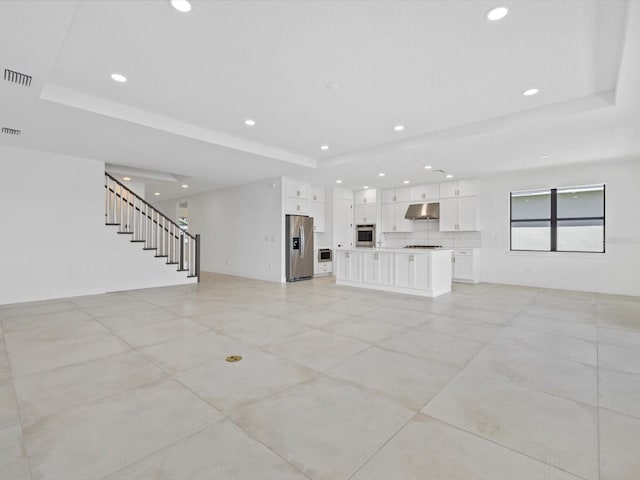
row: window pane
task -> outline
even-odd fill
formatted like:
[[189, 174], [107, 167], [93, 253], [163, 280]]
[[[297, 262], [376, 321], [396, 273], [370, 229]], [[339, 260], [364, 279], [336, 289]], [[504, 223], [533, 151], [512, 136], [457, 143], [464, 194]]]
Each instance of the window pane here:
[[604, 224], [602, 220], [565, 220], [563, 221], [558, 221], [557, 236], [557, 251], [563, 251], [600, 252], [604, 252]]
[[596, 186], [559, 188], [557, 191], [557, 214], [558, 218], [604, 217], [604, 185], [594, 185]]
[[517, 192], [512, 193], [511, 200], [511, 217], [513, 220], [538, 219], [545, 219], [550, 218], [550, 198], [551, 194], [550, 190], [537, 190], [539, 191]]
[[539, 221], [537, 222], [515, 222], [511, 224], [511, 250], [531, 250], [550, 251], [550, 221]]

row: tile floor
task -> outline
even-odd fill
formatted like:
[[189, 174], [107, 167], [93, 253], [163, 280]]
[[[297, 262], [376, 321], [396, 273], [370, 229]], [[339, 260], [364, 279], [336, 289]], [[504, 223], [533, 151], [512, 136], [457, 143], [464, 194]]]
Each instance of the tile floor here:
[[[0, 478], [10, 480], [213, 480], [385, 480], [568, 479], [639, 480], [640, 470], [640, 299], [499, 285], [455, 285], [452, 293], [433, 300], [336, 286], [331, 278], [281, 285], [207, 273], [199, 284], [0, 306]], [[225, 363], [225, 357], [236, 353], [245, 357], [238, 363]]]

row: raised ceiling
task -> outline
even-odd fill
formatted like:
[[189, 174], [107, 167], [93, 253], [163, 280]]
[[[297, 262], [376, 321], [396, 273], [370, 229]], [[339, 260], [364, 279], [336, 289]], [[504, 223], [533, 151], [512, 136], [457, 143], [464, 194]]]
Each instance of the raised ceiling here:
[[[438, 181], [434, 173], [423, 171], [424, 163], [464, 176], [549, 164], [604, 159], [637, 154], [640, 147], [632, 132], [638, 127], [637, 96], [621, 90], [640, 81], [637, 59], [640, 55], [636, 32], [640, 26], [639, 7], [621, 0], [449, 1], [194, 1], [190, 14], [176, 12], [167, 1], [28, 1], [0, 3], [0, 61], [3, 67], [27, 72], [35, 78], [29, 89], [5, 83], [0, 88], [4, 107], [0, 113], [0, 124], [24, 130], [20, 138], [0, 138], [2, 142], [103, 160], [111, 164], [171, 173], [203, 191], [280, 175], [296, 175], [327, 184], [339, 177], [350, 187], [399, 184], [405, 178], [415, 181]], [[497, 22], [488, 22], [486, 12], [498, 4], [509, 7], [509, 16]], [[129, 81], [120, 85], [109, 78], [112, 72], [123, 73]], [[525, 98], [522, 90], [540, 88], [540, 94]], [[185, 193], [169, 186], [167, 196]], [[247, 118], [257, 121], [253, 128], [243, 125]], [[393, 130], [399, 123], [406, 127], [401, 133]], [[383, 181], [376, 175], [380, 170], [388, 174]]]

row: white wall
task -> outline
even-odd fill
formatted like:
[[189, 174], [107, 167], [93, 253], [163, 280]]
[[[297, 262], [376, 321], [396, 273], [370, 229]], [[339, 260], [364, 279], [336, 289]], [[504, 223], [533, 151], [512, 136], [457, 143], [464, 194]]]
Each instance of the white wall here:
[[0, 238], [0, 251], [2, 255], [0, 279], [0, 304], [104, 292], [104, 258], [101, 254], [104, 236], [104, 162], [96, 161], [0, 145], [0, 201], [3, 211]]
[[[640, 159], [623, 161], [604, 161], [570, 166], [521, 171], [480, 179], [480, 216], [482, 228], [481, 269], [481, 281], [630, 295], [640, 295]], [[606, 253], [509, 252], [509, 193], [513, 191], [551, 187], [576, 186], [603, 183], [606, 187]]]
[[143, 251], [143, 243], [131, 243], [131, 235], [121, 235], [117, 234], [118, 227], [110, 226], [103, 226], [103, 230], [105, 261], [105, 283], [104, 290], [108, 292], [164, 286], [182, 284], [197, 283], [197, 278], [187, 278], [188, 272], [177, 272], [177, 265], [166, 265], [166, 258], [155, 258], [156, 251]]
[[133, 288], [145, 288], [195, 282], [183, 273], [175, 272], [175, 266], [167, 266], [165, 259], [154, 259], [152, 253], [142, 251], [139, 243], [130, 243], [130, 235], [117, 235], [117, 228], [105, 226], [104, 162], [0, 145], [0, 200], [4, 212], [0, 229], [0, 250], [3, 254], [0, 273], [0, 305], [13, 303], [102, 293]]
[[[283, 235], [284, 220], [282, 194], [282, 180], [279, 178], [206, 193], [183, 199], [189, 202], [189, 233], [201, 235], [201, 271], [215, 272], [264, 280], [280, 282], [284, 280]], [[158, 208], [166, 210], [170, 202], [157, 203]]]

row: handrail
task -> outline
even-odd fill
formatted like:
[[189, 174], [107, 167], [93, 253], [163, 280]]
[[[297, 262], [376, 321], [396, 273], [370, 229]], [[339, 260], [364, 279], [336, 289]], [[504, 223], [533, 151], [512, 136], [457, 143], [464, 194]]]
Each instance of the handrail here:
[[120, 182], [115, 178], [106, 172], [105, 171], [105, 176], [106, 176], [125, 189], [143, 203], [147, 205], [155, 210], [164, 217], [165, 217], [168, 222], [172, 224], [179, 229], [186, 235], [191, 238], [195, 240], [195, 236], [192, 235], [188, 232], [184, 230], [176, 223], [171, 220], [167, 215], [160, 211], [155, 207], [139, 196], [129, 188], [125, 185]]
[[107, 225], [119, 225], [119, 233], [132, 235], [131, 242], [144, 242], [144, 250], [154, 250], [157, 258], [167, 258], [167, 264], [178, 265], [178, 271], [189, 271], [188, 277], [197, 277], [200, 282], [200, 235], [193, 235], [183, 229], [175, 222], [126, 186], [105, 171], [105, 219]]
[[[117, 197], [118, 197], [128, 205], [132, 207], [147, 218], [164, 230], [175, 238], [179, 238], [179, 235], [173, 235], [167, 227], [163, 227], [159, 225], [157, 221], [147, 214], [143, 214], [142, 210], [133, 203], [114, 190], [105, 185], [105, 187], [113, 193]], [[179, 231], [195, 240], [195, 237], [184, 230], [180, 226], [173, 222], [165, 215], [147, 202], [144, 203], [149, 206], [156, 211], [172, 224], [179, 229]], [[129, 189], [126, 190], [140, 200], [143, 201], [142, 199]]]

